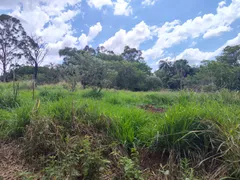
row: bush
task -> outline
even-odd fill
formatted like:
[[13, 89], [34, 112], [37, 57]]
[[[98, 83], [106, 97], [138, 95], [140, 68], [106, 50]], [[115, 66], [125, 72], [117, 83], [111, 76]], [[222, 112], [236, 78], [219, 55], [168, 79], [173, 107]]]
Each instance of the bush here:
[[11, 92], [7, 91], [2, 91], [4, 92], [0, 92], [0, 108], [3, 109], [9, 109], [17, 107], [20, 105], [20, 100], [10, 91]]
[[147, 90], [156, 90], [161, 88], [162, 87], [162, 83], [161, 79], [155, 76], [148, 76], [148, 78], [147, 76], [145, 80], [145, 84], [144, 88]]
[[34, 163], [40, 169], [43, 164], [45, 164], [45, 160], [50, 156], [56, 156], [67, 146], [64, 142], [64, 137], [63, 128], [59, 126], [55, 123], [52, 121], [48, 119], [35, 119], [30, 122], [30, 123], [26, 128], [23, 139], [24, 145], [24, 155], [29, 161]]
[[9, 134], [10, 137], [16, 137], [14, 138], [21, 137], [24, 135], [24, 134], [26, 126], [30, 123], [32, 108], [31, 110], [31, 106], [24, 106], [17, 109], [16, 109], [14, 118], [10, 123], [11, 128]]

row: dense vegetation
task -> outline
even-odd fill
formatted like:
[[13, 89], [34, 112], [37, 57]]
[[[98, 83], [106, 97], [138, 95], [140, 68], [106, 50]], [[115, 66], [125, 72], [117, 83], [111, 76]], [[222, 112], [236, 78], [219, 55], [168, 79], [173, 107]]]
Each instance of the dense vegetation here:
[[0, 136], [3, 141], [18, 139], [22, 151], [21, 155], [26, 160], [28, 167], [28, 172], [22, 172], [21, 176], [26, 178], [35, 177], [48, 179], [52, 178], [61, 179], [115, 179], [155, 179], [159, 178], [166, 179], [188, 178], [193, 179], [219, 179], [225, 177], [240, 178], [239, 167], [239, 150], [240, 94], [236, 92], [230, 92], [225, 90], [215, 93], [173, 92], [139, 92], [104, 90], [99, 93], [90, 89], [69, 92], [67, 84], [60, 84], [53, 86], [39, 86], [36, 94], [37, 101], [33, 101], [31, 97], [31, 85], [24, 83], [20, 83], [18, 92], [13, 91], [12, 84], [1, 84], [0, 105]]
[[[69, 48], [60, 49], [59, 54], [63, 60], [62, 64], [56, 65], [40, 66], [48, 51], [47, 46], [39, 37], [31, 37], [27, 35], [19, 20], [7, 15], [0, 15], [0, 61], [3, 71], [0, 87], [0, 144], [3, 148], [9, 144], [17, 149], [19, 161], [24, 162], [24, 168], [15, 171], [14, 178], [18, 177], [22, 179], [167, 179], [218, 179], [225, 178], [240, 179], [240, 141], [239, 137], [240, 103], [240, 46], [226, 47], [216, 60], [203, 61], [200, 66], [193, 67], [189, 65], [187, 60], [182, 59], [171, 62], [160, 60], [158, 71], [153, 72], [144, 60], [141, 51], [127, 46], [120, 55], [101, 47], [94, 49], [88, 46], [83, 49]], [[0, 147], [0, 164], [6, 163], [2, 152]], [[0, 170], [8, 171], [0, 166]]]
[[63, 63], [58, 65], [51, 64], [43, 67], [39, 66], [46, 56], [48, 51], [47, 44], [37, 37], [31, 37], [27, 35], [19, 20], [7, 15], [0, 15], [1, 30], [0, 43], [5, 45], [0, 47], [0, 63], [2, 67], [3, 74], [0, 78], [3, 82], [15, 80], [29, 80], [33, 79], [35, 83], [39, 84], [54, 83], [65, 81], [69, 83], [74, 91], [76, 83], [80, 82], [84, 87], [92, 87], [100, 90], [103, 88], [125, 89], [135, 91], [142, 91], [164, 89], [172, 89], [176, 90], [183, 89], [191, 89], [199, 91], [215, 91], [224, 88], [232, 90], [240, 90], [240, 45], [226, 47], [220, 56], [216, 57], [216, 60], [203, 60], [199, 66], [190, 66], [187, 60], [183, 59], [172, 61], [161, 60], [159, 63], [159, 69], [152, 73], [150, 68], [145, 62], [141, 51], [127, 46], [121, 54], [116, 54], [112, 51], [110, 51], [101, 46], [94, 49], [88, 46], [81, 50], [74, 48], [66, 48], [59, 51], [59, 55], [63, 58]]

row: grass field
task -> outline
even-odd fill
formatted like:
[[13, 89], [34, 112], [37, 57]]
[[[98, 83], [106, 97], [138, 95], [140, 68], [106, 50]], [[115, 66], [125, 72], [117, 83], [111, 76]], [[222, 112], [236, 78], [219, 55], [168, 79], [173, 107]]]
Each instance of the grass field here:
[[19, 90], [13, 89], [12, 84], [0, 84], [0, 129], [1, 147], [14, 143], [13, 147], [18, 146], [22, 162], [24, 160], [24, 168], [16, 172], [19, 179], [164, 179], [168, 180], [175, 179], [219, 179], [223, 178], [240, 179], [240, 93], [224, 90], [214, 93], [197, 93], [189, 91], [172, 92], [168, 91], [150, 92], [134, 92], [119, 90], [103, 90], [100, 94], [90, 89], [84, 90], [80, 89], [75, 92], [69, 92], [65, 84], [39, 86], [36, 91], [36, 98], [32, 101], [32, 92], [30, 86], [26, 81], [19, 84]]

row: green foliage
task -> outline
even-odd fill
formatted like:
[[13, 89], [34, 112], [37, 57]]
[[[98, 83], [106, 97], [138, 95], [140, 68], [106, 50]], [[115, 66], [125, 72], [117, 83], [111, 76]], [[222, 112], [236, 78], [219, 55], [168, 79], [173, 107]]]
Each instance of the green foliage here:
[[14, 95], [10, 92], [1, 92], [0, 95], [0, 108], [3, 109], [13, 108], [18, 106], [19, 104], [19, 100], [17, 99], [15, 99]]
[[3, 91], [0, 92], [0, 108], [3, 109], [15, 108], [15, 107], [19, 106], [20, 102], [18, 96], [19, 86], [18, 82], [17, 84], [14, 83], [11, 91], [10, 89]]
[[100, 176], [106, 166], [109, 162], [102, 157], [100, 150], [93, 151], [90, 146], [92, 146], [91, 145], [88, 138], [86, 136], [86, 138], [79, 142], [79, 144], [75, 144], [73, 148], [67, 151], [62, 160], [61, 161], [57, 160], [55, 160], [53, 156], [49, 164], [44, 170], [45, 176], [43, 177], [47, 179], [51, 178], [58, 179], [63, 179], [67, 178], [74, 179], [79, 178], [88, 180], [95, 179], [100, 179]]
[[114, 155], [118, 157], [119, 161], [119, 164], [122, 166], [123, 170], [123, 176], [125, 179], [134, 180], [143, 180], [142, 173], [140, 169], [139, 164], [138, 158], [139, 155], [136, 149], [134, 148], [132, 148], [131, 151], [131, 158], [125, 156], [121, 156], [119, 153], [115, 152], [114, 151]]
[[180, 166], [182, 173], [182, 178], [185, 180], [197, 180], [194, 176], [194, 169], [189, 167], [191, 166], [190, 165], [188, 159], [185, 158], [180, 161]]
[[147, 94], [145, 97], [145, 101], [148, 105], [149, 104], [160, 106], [167, 106], [171, 105], [176, 101], [176, 97], [170, 96], [168, 95], [170, 94], [165, 94], [161, 93], [163, 94]]
[[181, 59], [179, 60], [178, 60], [173, 63], [165, 61], [160, 61], [159, 70], [156, 71], [155, 74], [158, 77], [162, 80], [162, 85], [163, 83], [164, 88], [177, 89], [183, 89], [184, 85], [184, 80], [187, 76], [192, 75], [195, 73], [193, 68], [190, 66], [189, 65], [187, 60]]
[[148, 76], [147, 78], [146, 76], [145, 82], [146, 80], [145, 85], [145, 89], [148, 90], [157, 90], [161, 88], [162, 87], [162, 83], [161, 79], [155, 76]]
[[26, 157], [33, 162], [40, 168], [46, 166], [43, 170], [43, 178], [48, 179], [54, 178], [55, 179], [63, 179], [68, 178], [72, 179], [76, 178], [87, 179], [99, 179], [101, 174], [105, 167], [109, 162], [102, 157], [101, 153], [101, 149], [97, 150], [92, 150], [90, 141], [89, 137], [82, 138], [79, 136], [72, 136], [72, 137], [65, 133], [65, 126], [60, 126], [56, 123], [47, 119], [36, 119], [30, 122], [32, 123], [27, 127], [24, 137], [24, 153]]
[[217, 57], [217, 60], [223, 63], [224, 63], [235, 66], [240, 65], [240, 61], [239, 63], [240, 57], [240, 45], [235, 45], [237, 46], [229, 46], [225, 47], [222, 53], [222, 55]]
[[[174, 92], [137, 92], [109, 90], [103, 90], [103, 95], [100, 99], [94, 95], [82, 97], [89, 93], [93, 93], [91, 89], [81, 90], [71, 93], [67, 93], [60, 84], [59, 86], [50, 86], [38, 87], [36, 93], [41, 99], [52, 96], [47, 94], [58, 92], [65, 95], [60, 98], [52, 98], [53, 100], [43, 100], [35, 102], [31, 101], [31, 91], [25, 90], [21, 90], [18, 97], [21, 103], [20, 107], [8, 109], [0, 109], [0, 138], [10, 138], [24, 137], [25, 155], [30, 161], [34, 161], [37, 169], [44, 168], [46, 178], [52, 177], [53, 179], [58, 174], [65, 178], [67, 173], [73, 176], [89, 176], [90, 169], [95, 169], [89, 165], [83, 165], [82, 160], [85, 162], [94, 162], [104, 167], [109, 163], [102, 163], [107, 157], [103, 156], [102, 151], [98, 152], [93, 149], [108, 147], [104, 155], [111, 153], [111, 148], [106, 145], [109, 140], [101, 135], [103, 134], [120, 144], [122, 148], [126, 151], [134, 147], [139, 148], [144, 148], [157, 153], [165, 152], [167, 155], [174, 151], [175, 157], [174, 162], [180, 162], [181, 159], [188, 158], [189, 164], [188, 168], [182, 168], [182, 173], [186, 175], [186, 178], [194, 177], [195, 173], [198, 177], [198, 169], [194, 169], [194, 174], [191, 169], [197, 164], [204, 170], [204, 166], [210, 163], [224, 167], [229, 176], [238, 178], [239, 157], [239, 126], [240, 118], [239, 113], [240, 97], [239, 92], [233, 92], [225, 89], [214, 93], [197, 93], [188, 91]], [[145, 171], [140, 171], [138, 159], [138, 152], [132, 151], [130, 158], [125, 154], [120, 153], [122, 158], [118, 168], [122, 168], [119, 172], [127, 179], [141, 178]], [[151, 104], [155, 107], [160, 107], [165, 110], [162, 112], [153, 112], [139, 108], [143, 104]], [[92, 137], [87, 141], [91, 141], [90, 150], [83, 143], [82, 135], [87, 135]], [[79, 156], [81, 160], [76, 162], [74, 158]], [[47, 95], [39, 95], [43, 90]], [[87, 150], [92, 155], [87, 155]], [[103, 174], [102, 169], [98, 173]], [[81, 148], [85, 151], [80, 153]], [[84, 168], [88, 169], [83, 171]]]
[[83, 94], [82, 97], [86, 98], [101, 99], [102, 98], [104, 94], [96, 89], [92, 89], [94, 90], [91, 90]]
[[5, 14], [1, 14], [0, 17], [0, 24], [1, 28], [0, 35], [0, 44], [3, 44], [0, 48], [0, 60], [3, 72], [3, 76], [2, 78], [5, 83], [7, 80], [7, 70], [8, 66], [10, 66], [14, 58], [16, 61], [21, 58], [22, 54], [21, 50], [23, 49], [23, 45], [25, 44], [27, 37], [26, 33], [19, 19], [16, 18]]
[[22, 137], [25, 131], [25, 127], [30, 123], [31, 115], [31, 106], [24, 106], [17, 109], [16, 109], [15, 113], [15, 117], [14, 118], [11, 122], [11, 129], [9, 133], [9, 136], [14, 137]]
[[66, 95], [64, 91], [55, 89], [56, 90], [50, 89], [44, 88], [46, 89], [40, 90], [39, 95], [42, 100], [49, 101], [58, 101], [63, 98], [67, 96]]

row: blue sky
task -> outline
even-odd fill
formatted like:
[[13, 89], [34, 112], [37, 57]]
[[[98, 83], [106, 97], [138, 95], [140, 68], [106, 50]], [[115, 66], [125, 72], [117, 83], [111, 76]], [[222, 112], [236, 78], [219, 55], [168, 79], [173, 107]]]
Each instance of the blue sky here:
[[164, 59], [171, 61], [182, 58], [188, 59], [191, 65], [199, 64], [201, 60], [206, 59], [210, 60], [221, 53], [222, 49], [226, 46], [240, 44], [240, 0], [227, 0], [223, 1], [215, 0], [159, 0], [60, 0], [1, 0], [0, 5], [0, 13], [7, 13], [20, 19], [28, 34], [35, 34], [42, 37], [49, 45], [50, 52], [44, 63], [46, 64], [50, 62], [57, 63], [61, 61], [58, 55], [58, 50], [67, 46], [79, 48], [89, 45], [95, 48], [100, 45], [102, 45], [118, 54], [121, 53], [125, 45], [140, 49], [143, 51], [144, 58], [149, 65], [155, 69], [159, 60]]

